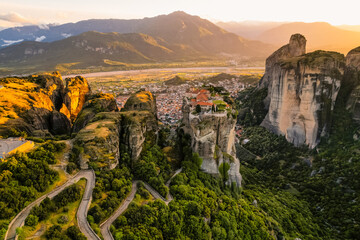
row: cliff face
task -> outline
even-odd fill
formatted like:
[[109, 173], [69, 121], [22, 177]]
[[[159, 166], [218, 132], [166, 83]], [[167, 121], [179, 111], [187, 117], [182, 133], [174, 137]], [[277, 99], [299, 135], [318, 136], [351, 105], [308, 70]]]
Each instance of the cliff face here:
[[350, 95], [347, 102], [346, 107], [353, 114], [353, 118], [356, 122], [360, 123], [360, 47], [359, 47], [352, 50], [347, 54], [346, 59], [346, 69], [344, 77], [344, 85], [347, 89], [344, 91], [344, 95]]
[[[296, 43], [291, 44], [299, 49], [287, 50], [288, 54], [282, 54], [286, 57], [275, 58], [273, 54], [267, 62], [272, 62], [267, 69], [260, 87], [267, 85], [268, 89], [268, 112], [262, 123], [263, 126], [277, 134], [285, 135], [286, 139], [297, 146], [304, 145], [314, 148], [319, 142], [321, 136], [325, 136], [328, 132], [332, 113], [340, 87], [345, 67], [344, 58], [342, 54], [331, 52], [319, 51], [295, 57], [293, 56], [304, 52], [305, 46], [305, 39], [296, 35]], [[290, 44], [280, 48], [283, 49]], [[294, 36], [290, 37], [293, 41]]]
[[70, 113], [70, 118], [73, 123], [81, 110], [91, 90], [86, 79], [80, 76], [78, 76], [74, 78], [68, 78], [64, 81], [66, 81], [65, 95], [64, 100], [65, 106], [66, 106]]
[[140, 91], [129, 97], [124, 106], [123, 111], [134, 111], [132, 110], [141, 111], [148, 111], [152, 113], [156, 116], [157, 110], [156, 104], [156, 100], [152, 93], [148, 91]]
[[[119, 112], [102, 112], [95, 115], [85, 128], [80, 130], [75, 139], [75, 143], [83, 147], [84, 151], [81, 155], [81, 162], [82, 167], [87, 168], [87, 161], [99, 168], [115, 168], [120, 161], [127, 161], [123, 163], [130, 164], [138, 159], [142, 150], [145, 141], [149, 141], [155, 143], [158, 128], [157, 124], [156, 113], [151, 111], [146, 110], [140, 111], [131, 110]], [[112, 109], [110, 101], [92, 99], [97, 103], [102, 102], [110, 103], [110, 105], [104, 104], [110, 109]], [[151, 96], [148, 100], [154, 102], [146, 104], [152, 105], [156, 103], [150, 92]], [[83, 110], [91, 109], [88, 104]], [[128, 103], [129, 109], [132, 109]]]
[[129, 97], [122, 110], [122, 116], [120, 128], [120, 141], [121, 153], [127, 153], [130, 157], [131, 161], [136, 161], [140, 155], [145, 141], [146, 140], [156, 143], [156, 137], [158, 130], [157, 116], [156, 99], [151, 92], [147, 91], [139, 91]]
[[[273, 83], [272, 79], [276, 76], [279, 69], [278, 63], [282, 60], [298, 56], [305, 54], [306, 48], [306, 41], [305, 37], [300, 34], [293, 34], [290, 39], [289, 44], [285, 45], [276, 51], [266, 59], [265, 73], [260, 81], [259, 85], [260, 89], [265, 87], [269, 89], [269, 94], [272, 87], [272, 83]], [[268, 94], [268, 96], [265, 100], [265, 106], [268, 107], [270, 103], [270, 99]]]
[[[0, 79], [1, 90], [0, 99], [0, 135], [6, 135], [11, 134], [15, 131], [19, 132], [24, 131], [31, 135], [43, 136], [50, 133], [55, 134], [69, 134], [71, 130], [71, 115], [76, 114], [77, 109], [70, 111], [65, 103], [77, 102], [81, 103], [86, 96], [85, 91], [78, 91], [80, 94], [71, 94], [74, 92], [71, 83], [66, 89], [60, 74], [56, 72], [51, 74], [33, 75], [26, 77], [16, 77]], [[78, 84], [78, 88], [89, 90], [87, 82], [84, 80]], [[78, 107], [83, 106], [77, 103]]]
[[182, 108], [183, 116], [182, 122], [184, 133], [190, 135], [192, 140], [191, 144], [193, 152], [197, 152], [203, 160], [201, 168], [204, 171], [211, 174], [219, 175], [219, 166], [223, 163], [228, 163], [230, 166], [228, 184], [234, 182], [239, 186], [241, 186], [240, 163], [236, 157], [235, 140], [235, 131], [236, 117], [234, 117], [226, 111], [218, 112], [207, 112], [196, 114], [190, 103], [187, 99], [184, 99], [184, 103]]
[[106, 94], [101, 93], [94, 95], [90, 96], [88, 101], [86, 101], [76, 119], [73, 126], [73, 132], [77, 133], [78, 132], [87, 125], [90, 120], [98, 113], [103, 112], [114, 112], [118, 111], [117, 105], [114, 96], [110, 94]]

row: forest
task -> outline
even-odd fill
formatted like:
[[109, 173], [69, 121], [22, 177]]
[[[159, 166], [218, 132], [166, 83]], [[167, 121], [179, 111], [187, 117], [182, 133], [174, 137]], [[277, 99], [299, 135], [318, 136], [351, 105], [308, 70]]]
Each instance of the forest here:
[[58, 180], [59, 176], [58, 172], [50, 168], [49, 164], [52, 164], [56, 162], [55, 154], [61, 151], [65, 148], [65, 143], [56, 143], [52, 141], [48, 141], [29, 153], [17, 153], [3, 161], [0, 162], [0, 236], [3, 237], [6, 232], [10, 220], [28, 204], [33, 201], [45, 192], [52, 184]]

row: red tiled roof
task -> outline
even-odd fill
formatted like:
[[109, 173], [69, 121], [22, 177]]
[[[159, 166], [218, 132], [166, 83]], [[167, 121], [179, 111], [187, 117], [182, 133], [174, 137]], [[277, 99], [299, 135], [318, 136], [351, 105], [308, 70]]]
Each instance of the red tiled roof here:
[[203, 89], [202, 90], [201, 88], [200, 93], [210, 93], [209, 90]]
[[208, 98], [204, 93], [200, 93], [196, 98], [197, 101], [208, 101]]
[[197, 105], [204, 106], [211, 106], [214, 104], [209, 102], [204, 102], [200, 101], [202, 102], [197, 102]]

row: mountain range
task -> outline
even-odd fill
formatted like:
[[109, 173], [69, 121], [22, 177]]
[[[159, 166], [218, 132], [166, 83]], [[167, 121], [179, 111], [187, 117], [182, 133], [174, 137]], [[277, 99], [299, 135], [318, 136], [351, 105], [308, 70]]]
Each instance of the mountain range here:
[[228, 31], [233, 32], [249, 39], [261, 41], [272, 45], [281, 46], [288, 42], [288, 37], [295, 33], [299, 33], [305, 36], [308, 41], [307, 49], [310, 51], [321, 49], [331, 51], [337, 51], [346, 54], [346, 53], [360, 44], [360, 27], [355, 25], [353, 26], [348, 25], [336, 26], [331, 25], [325, 22], [315, 22], [311, 23], [297, 22], [262, 22], [247, 21], [243, 22], [220, 22], [216, 24]]
[[278, 47], [286, 43], [291, 35], [295, 33], [302, 33], [308, 39], [307, 51], [318, 49], [336, 51], [346, 53], [360, 44], [360, 33], [357, 26], [342, 26], [336, 27], [324, 22], [307, 23], [299, 22], [288, 23], [284, 22], [222, 22], [215, 24], [205, 19], [178, 11], [167, 15], [162, 15], [150, 18], [126, 20], [118, 19], [93, 19], [59, 25], [52, 24], [44, 25], [36, 25], [10, 28], [0, 31], [0, 74], [4, 75], [16, 73], [30, 73], [38, 71], [82, 69], [117, 68], [127, 66], [127, 64], [160, 64], [173, 62], [221, 60], [234, 59], [263, 59]]
[[264, 57], [274, 50], [273, 46], [258, 41], [248, 40], [221, 28], [207, 20], [181, 12], [175, 12], [168, 15], [161, 15], [156, 17], [133, 20], [108, 19], [104, 20], [90, 20], [60, 25], [30, 26], [6, 29], [0, 32], [0, 37], [4, 48], [0, 50], [0, 69], [26, 69], [31, 72], [32, 70], [50, 70], [59, 64], [76, 65], [77, 68], [84, 68], [107, 65], [120, 65], [124, 63], [146, 63], [167, 62], [225, 58], [231, 57]]

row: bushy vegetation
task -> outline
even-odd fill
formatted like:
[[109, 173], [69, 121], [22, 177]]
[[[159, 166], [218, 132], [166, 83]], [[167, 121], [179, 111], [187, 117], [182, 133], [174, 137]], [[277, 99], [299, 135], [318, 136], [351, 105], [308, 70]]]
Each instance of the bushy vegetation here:
[[[291, 232], [294, 228], [302, 229], [302, 233], [310, 234], [319, 239], [358, 239], [360, 217], [358, 198], [360, 191], [360, 156], [358, 151], [360, 143], [356, 136], [360, 135], [357, 126], [351, 121], [351, 115], [342, 108], [335, 111], [331, 135], [329, 139], [323, 139], [316, 152], [293, 147], [281, 136], [277, 136], [260, 127], [254, 127], [246, 128], [243, 137], [251, 140], [242, 147], [259, 156], [256, 158], [248, 158], [243, 150], [239, 157], [243, 164], [242, 173], [247, 184], [243, 194], [251, 196], [266, 205], [264, 210], [273, 216], [288, 215], [289, 222], [284, 222], [275, 218], [279, 223], [284, 232]], [[278, 209], [273, 201], [274, 195], [289, 207], [289, 202], [301, 207], [293, 213]], [[308, 222], [309, 228], [304, 228], [304, 221]]]
[[253, 87], [240, 92], [238, 97], [236, 100], [236, 107], [239, 111], [239, 115], [238, 120], [241, 125], [246, 126], [254, 126], [259, 125], [265, 117], [267, 112], [265, 108], [264, 101], [268, 93], [267, 88], [259, 89]]
[[[245, 196], [241, 197], [237, 189], [223, 185], [222, 179], [213, 177], [199, 170], [199, 164], [197, 156], [190, 153], [185, 155], [187, 159], [183, 161], [183, 172], [177, 175], [173, 180], [170, 187], [171, 192], [175, 199], [167, 206], [162, 202], [158, 200], [147, 205], [139, 205], [132, 203], [124, 214], [115, 221], [111, 229], [115, 238], [117, 239], [275, 239], [275, 237], [288, 236], [283, 230], [279, 222], [265, 212], [261, 207], [255, 206], [252, 202], [255, 196], [250, 190]], [[303, 207], [295, 204], [290, 201], [285, 202], [291, 206], [287, 206], [282, 202], [281, 198], [274, 203], [275, 195], [263, 193], [264, 200], [269, 196], [273, 197], [264, 203], [260, 203], [267, 207], [275, 205], [277, 210], [283, 211], [288, 208], [290, 213], [279, 214], [274, 209], [274, 214], [278, 214], [277, 218], [284, 222], [288, 221], [291, 226], [294, 226], [286, 219], [290, 216], [295, 217], [295, 212]], [[305, 228], [309, 224], [302, 218], [295, 224], [295, 228]], [[316, 239], [314, 238], [304, 238], [307, 239]], [[304, 236], [300, 234], [295, 236]]]
[[46, 231], [45, 235], [46, 239], [51, 240], [56, 240], [60, 239], [69, 240], [86, 240], [86, 238], [84, 234], [80, 232], [80, 230], [75, 225], [71, 226], [64, 231], [62, 229], [60, 225], [53, 225]]
[[88, 216], [88, 220], [94, 230], [99, 233], [100, 230], [98, 225], [107, 218], [118, 208], [122, 201], [127, 195], [130, 192], [132, 183], [132, 176], [129, 169], [124, 166], [110, 170], [96, 171], [96, 183], [95, 187], [93, 191], [93, 201], [89, 210]]
[[58, 178], [58, 173], [49, 167], [49, 163], [54, 163], [56, 160], [54, 154], [55, 153], [62, 150], [64, 146], [62, 143], [48, 142], [29, 153], [17, 153], [0, 162], [0, 236], [2, 237], [5, 233], [11, 218], [15, 216], [19, 212], [30, 202], [34, 200], [42, 193], [48, 189], [50, 185], [54, 183]]
[[81, 198], [81, 188], [75, 184], [70, 186], [65, 189], [60, 193], [54, 197], [54, 199], [45, 198], [40, 204], [39, 206], [36, 206], [31, 209], [30, 213], [25, 222], [26, 225], [30, 226], [34, 226], [37, 224], [34, 224], [35, 220], [42, 221], [47, 219], [51, 213], [56, 212], [58, 209], [78, 200]]
[[135, 177], [148, 183], [155, 189], [164, 197], [166, 197], [168, 193], [168, 189], [165, 185], [166, 180], [170, 178], [171, 171], [171, 167], [164, 153], [158, 145], [149, 146], [151, 144], [146, 144], [142, 153], [139, 160], [134, 164], [133, 171]]

